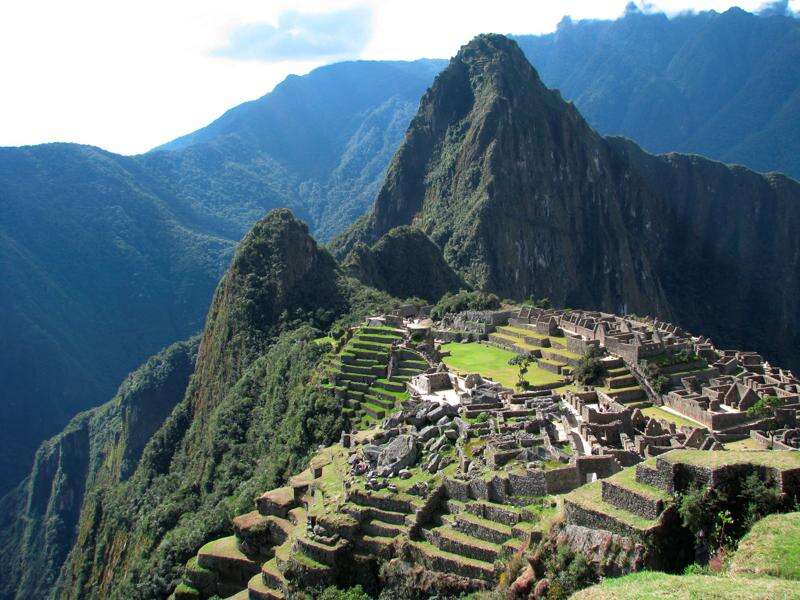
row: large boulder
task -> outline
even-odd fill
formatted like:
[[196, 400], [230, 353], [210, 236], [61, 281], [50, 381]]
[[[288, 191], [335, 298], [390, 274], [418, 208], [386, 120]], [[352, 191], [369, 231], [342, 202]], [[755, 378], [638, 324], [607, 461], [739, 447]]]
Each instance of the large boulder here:
[[378, 457], [378, 468], [383, 471], [389, 471], [393, 474], [416, 463], [419, 451], [416, 437], [408, 434], [401, 434], [394, 438], [380, 453]]

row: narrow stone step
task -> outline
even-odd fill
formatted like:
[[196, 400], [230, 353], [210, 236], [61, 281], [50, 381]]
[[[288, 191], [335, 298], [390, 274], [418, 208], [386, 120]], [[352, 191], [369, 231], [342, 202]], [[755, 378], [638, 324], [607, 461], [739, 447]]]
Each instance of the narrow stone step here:
[[229, 536], [208, 542], [198, 551], [197, 562], [199, 566], [217, 573], [219, 580], [239, 584], [244, 588], [252, 575], [259, 572], [259, 565], [240, 550], [235, 536]]
[[349, 501], [361, 506], [365, 506], [393, 512], [399, 512], [407, 514], [413, 512], [413, 507], [410, 501], [403, 499], [391, 494], [383, 494], [379, 492], [372, 494], [364, 491], [354, 490], [349, 494]]
[[390, 538], [378, 536], [371, 536], [365, 535], [356, 541], [355, 546], [356, 551], [364, 555], [372, 557], [385, 557], [393, 553], [394, 545], [394, 538]]
[[361, 529], [364, 534], [369, 536], [394, 537], [408, 532], [408, 528], [404, 525], [391, 524], [376, 520], [361, 524]]
[[526, 544], [523, 540], [516, 538], [511, 538], [502, 544], [502, 548], [505, 555], [511, 555], [515, 554], [524, 548]]
[[302, 553], [319, 563], [325, 565], [332, 567], [336, 566], [338, 558], [345, 549], [347, 545], [347, 541], [340, 539], [335, 545], [327, 545], [310, 538], [305, 535], [301, 535], [295, 538], [292, 549], [293, 553]]
[[401, 392], [406, 390], [406, 384], [395, 381], [391, 381], [383, 379], [378, 379], [373, 383], [373, 387], [381, 388], [390, 391]]
[[670, 480], [668, 474], [661, 471], [656, 467], [656, 461], [653, 457], [643, 462], [636, 465], [636, 481], [662, 490], [662, 491], [670, 492]]
[[659, 526], [659, 521], [651, 519], [647, 519], [617, 507], [603, 500], [602, 495], [601, 480], [580, 487], [564, 496], [564, 511], [567, 523], [597, 529], [601, 529], [645, 542]]
[[411, 542], [412, 552], [417, 555], [417, 559], [426, 567], [431, 570], [443, 573], [451, 573], [463, 577], [493, 582], [495, 578], [493, 565], [486, 562], [468, 558], [452, 553], [441, 550], [426, 542]]
[[425, 539], [441, 550], [462, 556], [491, 563], [498, 559], [502, 553], [502, 549], [500, 545], [470, 536], [449, 526], [443, 526], [423, 531]]
[[286, 538], [292, 526], [287, 520], [280, 517], [262, 515], [258, 510], [238, 516], [232, 520], [234, 532], [239, 541], [240, 547], [247, 554], [266, 554], [271, 546], [282, 543]]
[[306, 519], [306, 510], [302, 507], [296, 507], [289, 511], [288, 518], [289, 522], [296, 527], [305, 527]]
[[521, 518], [520, 510], [518, 508], [490, 502], [476, 501], [478, 502], [469, 502], [465, 504], [466, 511], [476, 516], [492, 521], [501, 523], [505, 525], [512, 526], [518, 522]]
[[386, 415], [386, 411], [383, 407], [365, 402], [361, 403], [361, 409], [365, 411], [365, 413], [372, 417], [376, 419], [382, 419]]
[[648, 484], [636, 481], [636, 469], [629, 468], [601, 481], [602, 489], [602, 500], [616, 507], [646, 519], [657, 519], [663, 511], [666, 505], [671, 502], [670, 494]]
[[286, 486], [285, 487], [277, 488], [264, 493], [256, 499], [256, 505], [259, 513], [265, 516], [269, 515], [286, 518], [290, 510], [298, 505], [293, 487]]
[[455, 516], [455, 521], [454, 528], [473, 537], [486, 541], [498, 544], [505, 542], [508, 538], [512, 536], [512, 530], [509, 526], [487, 520], [465, 512]]
[[343, 511], [351, 514], [362, 522], [370, 520], [376, 520], [395, 525], [403, 525], [409, 513], [387, 510], [371, 506], [365, 506], [355, 504], [344, 506]]
[[625, 375], [617, 377], [612, 377], [607, 379], [607, 384], [609, 388], [616, 389], [630, 387], [637, 385], [637, 380], [631, 375]]
[[270, 588], [285, 591], [288, 587], [288, 583], [283, 574], [278, 567], [276, 558], [273, 558], [261, 565], [261, 575], [264, 585]]
[[249, 600], [285, 600], [285, 596], [283, 592], [269, 587], [265, 585], [260, 575], [255, 575], [249, 580], [247, 589]]

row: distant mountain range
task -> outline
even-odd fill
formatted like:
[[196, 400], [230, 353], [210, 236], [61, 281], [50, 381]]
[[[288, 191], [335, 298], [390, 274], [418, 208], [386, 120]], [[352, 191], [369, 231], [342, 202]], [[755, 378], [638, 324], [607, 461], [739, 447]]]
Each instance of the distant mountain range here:
[[[234, 108], [205, 128], [137, 157], [121, 157], [93, 147], [63, 144], [0, 149], [0, 275], [4, 282], [0, 296], [0, 332], [6, 342], [0, 350], [0, 377], [4, 383], [0, 407], [0, 494], [24, 477], [38, 443], [61, 428], [73, 414], [110, 398], [121, 379], [145, 358], [177, 339], [185, 339], [200, 328], [215, 284], [242, 234], [271, 207], [290, 207], [320, 241], [330, 240], [369, 208], [424, 91], [447, 62], [424, 60], [412, 62], [351, 62], [326, 66], [302, 77], [291, 76], [267, 96]], [[779, 169], [800, 176], [800, 96], [800, 42], [798, 20], [783, 16], [760, 17], [733, 8], [722, 14], [710, 12], [672, 18], [630, 12], [618, 21], [563, 21], [555, 34], [516, 38], [548, 86], [559, 88], [601, 133], [625, 134], [652, 151], [680, 150], [745, 164], [759, 170]], [[376, 268], [387, 248], [412, 246], [407, 233], [362, 252], [349, 268], [393, 285], [393, 291], [419, 292]], [[759, 340], [740, 328], [745, 317], [730, 320], [725, 334], [749, 347]], [[765, 348], [783, 359], [780, 348], [792, 340], [784, 331], [781, 342]], [[642, 285], [642, 292], [650, 299], [661, 293]], [[440, 289], [451, 289], [459, 277], [453, 276]]]
[[627, 136], [652, 153], [675, 151], [699, 154], [725, 162], [742, 164], [758, 171], [779, 171], [800, 180], [800, 19], [778, 14], [758, 16], [734, 7], [721, 14], [713, 11], [680, 15], [670, 18], [661, 13], [645, 14], [632, 10], [616, 21], [563, 21], [553, 34], [515, 38], [548, 87], [559, 89], [564, 97], [573, 101], [590, 124], [601, 133]]

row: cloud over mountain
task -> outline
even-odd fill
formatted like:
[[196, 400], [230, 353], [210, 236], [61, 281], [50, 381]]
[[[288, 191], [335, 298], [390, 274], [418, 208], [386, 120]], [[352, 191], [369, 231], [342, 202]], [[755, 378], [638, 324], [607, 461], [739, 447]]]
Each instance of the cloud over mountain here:
[[353, 57], [368, 44], [372, 30], [372, 11], [368, 6], [348, 9], [324, 13], [303, 13], [296, 11], [287, 11], [280, 16], [277, 25], [266, 23], [250, 23], [241, 25], [233, 30], [226, 45], [213, 53], [217, 56], [243, 60], [273, 61], [288, 60], [306, 60], [324, 57]]

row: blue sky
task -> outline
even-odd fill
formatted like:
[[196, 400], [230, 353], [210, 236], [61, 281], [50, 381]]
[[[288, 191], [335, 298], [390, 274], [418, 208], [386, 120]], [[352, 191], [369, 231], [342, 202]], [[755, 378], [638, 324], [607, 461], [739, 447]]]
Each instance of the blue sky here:
[[[461, 45], [480, 32], [525, 34], [551, 32], [562, 18], [615, 18], [623, 14], [628, 0], [309, 0], [53, 0], [4, 0], [0, 5], [0, 53], [2, 57], [3, 92], [0, 96], [0, 146], [66, 141], [87, 143], [125, 154], [141, 152], [204, 125], [235, 104], [261, 96], [290, 73], [303, 74], [320, 65], [344, 59], [405, 59], [452, 56]], [[672, 14], [686, 10], [725, 10], [733, 5], [756, 11], [764, 0], [654, 0], [646, 8]], [[800, 0], [788, 0], [789, 9], [800, 12]]]

